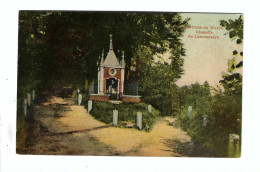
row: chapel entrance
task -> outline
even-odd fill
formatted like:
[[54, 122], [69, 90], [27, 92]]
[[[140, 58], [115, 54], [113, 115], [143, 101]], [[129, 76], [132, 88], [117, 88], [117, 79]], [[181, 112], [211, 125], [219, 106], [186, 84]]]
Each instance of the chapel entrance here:
[[110, 79], [106, 79], [106, 94], [109, 94], [110, 96], [110, 100], [119, 100], [119, 92], [118, 90], [119, 86], [118, 82], [119, 84], [118, 80], [117, 80], [114, 78], [108, 78]]

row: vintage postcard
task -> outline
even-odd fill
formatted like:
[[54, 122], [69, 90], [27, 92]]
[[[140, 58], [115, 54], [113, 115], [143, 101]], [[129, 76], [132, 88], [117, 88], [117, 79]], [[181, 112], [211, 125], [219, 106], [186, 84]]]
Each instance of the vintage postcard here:
[[75, 155], [98, 156], [132, 156], [155, 157], [226, 157], [239, 158], [241, 154], [242, 94], [243, 44], [243, 14], [225, 13], [185, 13], [163, 12], [122, 12], [66, 11], [19, 11], [18, 58], [17, 115], [16, 154], [43, 155]]

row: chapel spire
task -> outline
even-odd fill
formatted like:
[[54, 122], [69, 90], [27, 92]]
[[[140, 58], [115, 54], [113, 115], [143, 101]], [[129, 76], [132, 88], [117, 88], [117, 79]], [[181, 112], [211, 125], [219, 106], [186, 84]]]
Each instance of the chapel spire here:
[[110, 34], [110, 46], [109, 50], [113, 50], [112, 38], [112, 34]]
[[115, 67], [113, 68], [117, 67], [121, 68], [122, 67], [118, 60], [118, 59], [115, 54], [113, 49], [112, 38], [112, 34], [110, 34], [110, 48], [108, 53], [104, 61], [103, 65], [107, 67]]

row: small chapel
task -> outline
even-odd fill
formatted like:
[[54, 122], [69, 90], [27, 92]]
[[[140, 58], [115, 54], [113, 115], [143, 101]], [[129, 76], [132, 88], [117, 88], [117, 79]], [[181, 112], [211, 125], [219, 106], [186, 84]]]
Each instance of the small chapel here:
[[109, 50], [107, 54], [106, 58], [104, 58], [104, 51], [102, 54], [99, 67], [98, 70], [98, 81], [97, 85], [93, 83], [94, 84], [90, 85], [89, 92], [89, 99], [95, 101], [107, 102], [116, 101], [128, 102], [135, 103], [139, 103], [140, 101], [140, 97], [138, 94], [138, 85], [134, 84], [126, 84], [124, 83], [125, 71], [124, 52], [122, 52], [122, 57], [120, 63], [114, 52], [113, 48], [112, 35], [110, 35], [110, 41]]

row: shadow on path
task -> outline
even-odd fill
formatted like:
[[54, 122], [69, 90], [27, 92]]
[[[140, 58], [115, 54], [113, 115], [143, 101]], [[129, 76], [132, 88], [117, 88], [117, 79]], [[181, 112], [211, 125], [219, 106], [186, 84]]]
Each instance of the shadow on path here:
[[210, 150], [209, 149], [204, 147], [200, 144], [195, 142], [187, 142], [183, 143], [176, 139], [167, 139], [169, 140], [165, 140], [165, 144], [170, 148], [173, 156], [178, 157], [216, 157], [214, 153]]
[[65, 132], [53, 133], [53, 135], [60, 134], [70, 134], [83, 132], [87, 132], [97, 130], [112, 127], [108, 125], [104, 125], [106, 126], [101, 126], [88, 129], [80, 130]]

